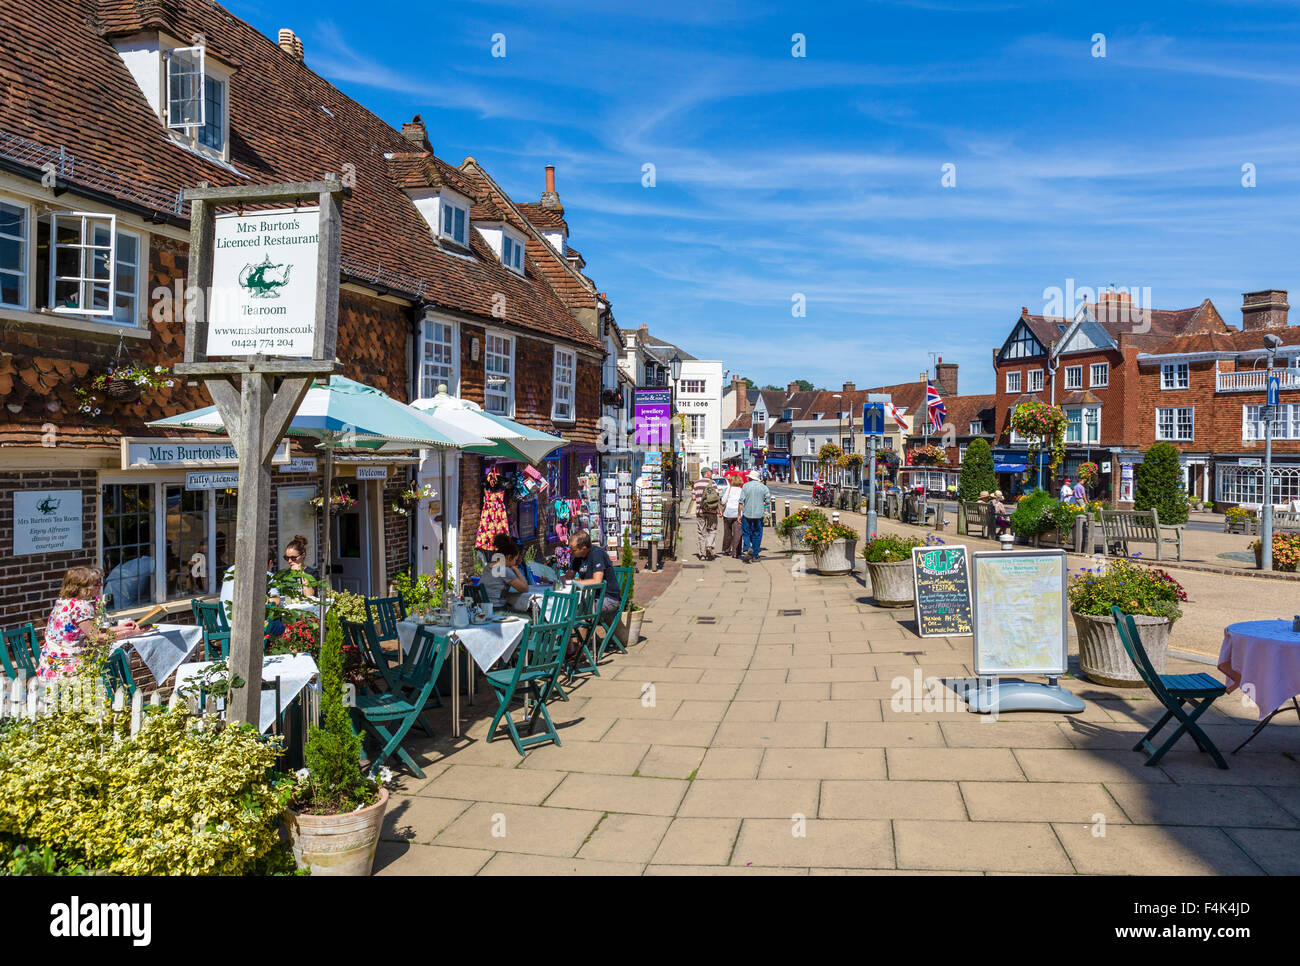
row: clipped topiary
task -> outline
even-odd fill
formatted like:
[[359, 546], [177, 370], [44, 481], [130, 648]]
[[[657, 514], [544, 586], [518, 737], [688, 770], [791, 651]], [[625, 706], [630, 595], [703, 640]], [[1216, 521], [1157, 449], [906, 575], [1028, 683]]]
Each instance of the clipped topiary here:
[[986, 440], [977, 438], [970, 443], [961, 464], [959, 483], [959, 498], [964, 501], [974, 501], [978, 499], [981, 492], [993, 492], [998, 488], [991, 448]]
[[1143, 462], [1135, 468], [1136, 484], [1134, 508], [1142, 511], [1155, 509], [1162, 524], [1180, 524], [1186, 522], [1188, 514], [1186, 494], [1184, 490], [1178, 450], [1172, 443], [1163, 442], [1154, 444], [1146, 453]]

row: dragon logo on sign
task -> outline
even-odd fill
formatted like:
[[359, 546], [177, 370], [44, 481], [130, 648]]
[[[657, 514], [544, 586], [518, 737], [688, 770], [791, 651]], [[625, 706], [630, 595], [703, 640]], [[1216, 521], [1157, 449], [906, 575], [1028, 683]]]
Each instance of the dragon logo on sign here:
[[239, 274], [239, 284], [247, 290], [251, 298], [280, 298], [279, 290], [287, 284], [292, 266], [285, 264], [276, 264], [271, 261], [268, 254], [258, 265], [247, 264]]

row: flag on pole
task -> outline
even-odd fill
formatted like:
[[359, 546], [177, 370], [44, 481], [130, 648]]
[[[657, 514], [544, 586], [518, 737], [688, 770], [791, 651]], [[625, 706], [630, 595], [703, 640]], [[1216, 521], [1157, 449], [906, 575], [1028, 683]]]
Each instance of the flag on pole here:
[[946, 420], [946, 408], [941, 396], [933, 385], [932, 381], [927, 380], [927, 407], [931, 429], [939, 432]]
[[907, 429], [907, 424], [903, 416], [897, 408], [891, 401], [885, 404], [885, 411], [888, 416], [893, 419], [900, 428]]

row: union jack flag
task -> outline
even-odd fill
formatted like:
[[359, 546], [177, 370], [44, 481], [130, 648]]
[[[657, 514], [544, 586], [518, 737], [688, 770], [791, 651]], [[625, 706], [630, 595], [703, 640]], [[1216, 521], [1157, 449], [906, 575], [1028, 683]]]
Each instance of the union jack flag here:
[[946, 419], [946, 408], [942, 398], [931, 381], [927, 379], [927, 407], [930, 425], [933, 431], [940, 431]]

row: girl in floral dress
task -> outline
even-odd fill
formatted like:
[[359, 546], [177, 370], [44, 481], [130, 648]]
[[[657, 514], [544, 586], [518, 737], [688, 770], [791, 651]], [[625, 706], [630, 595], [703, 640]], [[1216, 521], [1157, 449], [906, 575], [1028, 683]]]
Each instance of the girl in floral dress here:
[[115, 627], [100, 629], [95, 624], [96, 605], [102, 593], [102, 573], [95, 567], [72, 567], [65, 574], [59, 596], [55, 603], [48, 621], [38, 669], [39, 676], [44, 679], [75, 676], [79, 671], [84, 652], [91, 644], [125, 639], [138, 635], [140, 631], [134, 621], [125, 621]]

